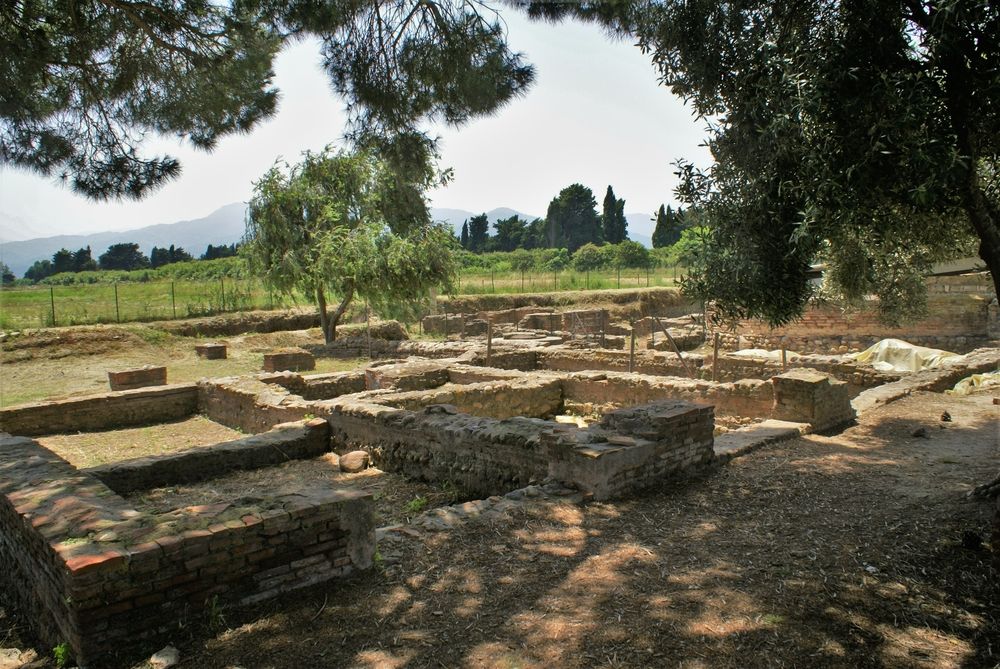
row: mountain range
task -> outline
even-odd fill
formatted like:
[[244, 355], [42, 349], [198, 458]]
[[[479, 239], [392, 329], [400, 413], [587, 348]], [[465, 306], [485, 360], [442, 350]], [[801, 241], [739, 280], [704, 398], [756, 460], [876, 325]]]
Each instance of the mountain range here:
[[[16, 276], [21, 276], [37, 260], [49, 258], [60, 249], [65, 248], [73, 251], [90, 245], [95, 260], [113, 243], [137, 243], [142, 251], [148, 255], [154, 246], [167, 248], [172, 244], [183, 248], [196, 257], [203, 254], [207, 245], [226, 245], [239, 242], [245, 231], [245, 203], [233, 203], [220, 208], [203, 218], [167, 224], [160, 224], [122, 231], [113, 231], [79, 235], [62, 235], [14, 241], [1, 241], [5, 231], [0, 230], [0, 260], [9, 266]], [[649, 214], [626, 214], [630, 238], [650, 248], [653, 225]], [[478, 214], [459, 209], [431, 208], [433, 220], [446, 222], [452, 226], [457, 235], [464, 221]], [[491, 225], [500, 219], [515, 215], [530, 222], [538, 217], [501, 206], [486, 212]]]

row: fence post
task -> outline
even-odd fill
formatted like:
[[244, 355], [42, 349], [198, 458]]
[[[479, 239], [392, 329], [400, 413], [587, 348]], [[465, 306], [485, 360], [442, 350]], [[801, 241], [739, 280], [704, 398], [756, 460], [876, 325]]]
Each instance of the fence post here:
[[491, 268], [491, 285], [492, 291], [495, 295], [496, 292], [495, 285], [495, 269]]
[[171, 299], [173, 319], [176, 319], [176, 311], [175, 288], [175, 282], [171, 280], [171, 288], [170, 286], [171, 294]]
[[56, 324], [56, 319], [54, 301], [54, 287], [50, 285], [50, 294], [51, 316], [52, 326], [55, 327], [57, 323]]
[[718, 358], [720, 343], [720, 335], [717, 330], [714, 334], [713, 359], [712, 368], [712, 381], [716, 382], [718, 378], [717, 373]]
[[120, 323], [120, 308], [119, 304], [118, 283], [116, 280], [114, 283], [114, 291], [116, 310], [116, 322]]
[[488, 314], [486, 319], [487, 325], [487, 348], [486, 359], [487, 367], [491, 367], [492, 349], [492, 331], [491, 318]]
[[558, 291], [557, 278], [557, 272], [553, 272], [553, 290], [554, 292]]
[[221, 292], [221, 311], [225, 312], [225, 290], [224, 277], [220, 276]]
[[631, 374], [634, 372], [635, 350], [635, 324], [632, 320], [630, 330], [630, 341], [629, 364], [628, 370]]
[[621, 269], [619, 265], [616, 269], [617, 288], [620, 289], [621, 287]]
[[371, 361], [372, 358], [372, 345], [370, 327], [370, 315], [369, 304], [366, 299], [366, 330], [367, 340], [368, 356]]

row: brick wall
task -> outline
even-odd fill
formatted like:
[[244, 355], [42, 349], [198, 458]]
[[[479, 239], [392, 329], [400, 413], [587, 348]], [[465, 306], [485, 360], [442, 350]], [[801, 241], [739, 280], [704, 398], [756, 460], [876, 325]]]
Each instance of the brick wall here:
[[770, 415], [773, 404], [773, 390], [770, 382], [759, 380], [744, 380], [734, 383], [716, 383], [672, 377], [663, 377], [614, 373], [579, 372], [567, 375], [562, 382], [565, 406], [569, 410], [584, 414], [605, 412], [609, 407], [625, 407], [644, 404], [668, 398], [715, 406], [715, 412], [722, 415], [761, 416]]
[[254, 469], [282, 463], [289, 460], [316, 457], [329, 451], [329, 425], [325, 420], [316, 418], [302, 423], [292, 423], [276, 426], [268, 432], [210, 446], [198, 447], [164, 455], [130, 459], [84, 470], [121, 495], [138, 490], [174, 485], [213, 478], [233, 471]]
[[784, 344], [786, 348], [802, 352], [842, 352], [862, 350], [884, 338], [898, 338], [916, 344], [964, 353], [984, 343], [996, 325], [989, 313], [989, 304], [996, 298], [988, 273], [927, 278], [929, 317], [900, 328], [889, 327], [879, 322], [875, 311], [845, 312], [834, 304], [809, 308], [800, 319], [784, 327], [772, 329], [758, 321], [742, 321], [735, 333], [720, 331], [727, 348], [744, 347], [779, 348]]
[[550, 475], [557, 479], [570, 481], [599, 500], [619, 497], [659, 484], [690, 469], [705, 466], [713, 461], [713, 412], [711, 406], [699, 406], [681, 401], [663, 401], [615, 411], [605, 416], [599, 425], [584, 431], [562, 426], [551, 429], [542, 435], [541, 441], [548, 451], [550, 463]]
[[26, 436], [35, 436], [60, 433], [103, 430], [111, 428], [170, 421], [194, 414], [198, 407], [198, 390], [196, 384], [175, 384], [154, 388], [111, 392], [64, 400], [31, 403], [0, 409], [0, 431]]
[[832, 378], [823, 373], [800, 369], [776, 376], [771, 379], [774, 387], [774, 405], [771, 416], [778, 419], [795, 422], [808, 423], [813, 431], [821, 431], [842, 426], [854, 420], [856, 415], [850, 401], [847, 384]]
[[460, 412], [477, 416], [501, 419], [519, 416], [547, 417], [561, 412], [563, 404], [562, 384], [559, 379], [522, 378], [508, 382], [490, 381], [452, 386], [445, 389], [403, 392], [379, 396], [376, 401], [381, 404], [412, 410], [418, 410], [430, 405], [441, 404], [452, 405]]
[[311, 403], [275, 384], [266, 384], [258, 378], [243, 377], [200, 381], [197, 387], [197, 410], [213, 421], [244, 432], [254, 434], [269, 431], [274, 425], [302, 420], [307, 414], [320, 415], [318, 409]]
[[27, 438], [0, 437], [0, 579], [28, 615], [35, 632], [46, 646], [67, 642], [79, 663], [101, 666], [107, 657], [134, 643], [170, 637], [187, 616], [199, 616], [215, 602], [249, 604], [370, 566], [374, 550], [373, 506], [370, 494], [322, 489], [269, 499], [257, 506], [220, 505], [155, 515], [140, 513], [96, 479], [79, 471], [54, 454]]

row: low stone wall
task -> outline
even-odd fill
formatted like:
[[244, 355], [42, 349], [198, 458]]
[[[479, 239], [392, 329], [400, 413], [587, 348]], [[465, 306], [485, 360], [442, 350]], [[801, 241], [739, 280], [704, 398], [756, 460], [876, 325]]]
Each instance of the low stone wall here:
[[210, 337], [234, 335], [246, 333], [266, 333], [280, 331], [309, 329], [319, 326], [319, 316], [317, 312], [281, 311], [256, 311], [237, 314], [176, 321], [152, 322], [150, 326], [176, 335]]
[[538, 434], [550, 424], [542, 420], [527, 418], [512, 418], [501, 421], [456, 413], [454, 408], [431, 406], [416, 412], [363, 401], [340, 401], [333, 407], [328, 417], [332, 430], [332, 440], [336, 451], [363, 449], [369, 452], [375, 465], [384, 470], [400, 472], [414, 479], [435, 482], [452, 482], [476, 494], [485, 496], [504, 493], [544, 478], [549, 470], [547, 456], [538, 448]]
[[307, 371], [315, 368], [315, 359], [313, 355], [304, 349], [298, 348], [289, 348], [274, 351], [269, 353], [265, 353], [263, 357], [263, 369], [268, 372], [289, 371]]
[[167, 514], [153, 515], [136, 511], [97, 479], [82, 472], [30, 439], [0, 436], [0, 577], [45, 646], [68, 643], [78, 663], [102, 667], [110, 656], [133, 644], [169, 637], [186, 615], [196, 616], [219, 603], [250, 604], [370, 566], [374, 552], [373, 504], [369, 494], [321, 489], [255, 501], [240, 499], [241, 506], [190, 507]]
[[105, 430], [112, 428], [166, 422], [195, 414], [198, 409], [198, 387], [194, 384], [185, 383], [144, 389], [111, 392], [70, 399], [31, 403], [0, 409], [0, 431], [23, 436], [37, 436], [50, 434]]
[[327, 420], [316, 418], [305, 422], [279, 425], [267, 432], [228, 442], [161, 455], [126, 460], [84, 470], [121, 495], [141, 490], [193, 482], [224, 475], [232, 471], [256, 469], [292, 460], [316, 457], [330, 450], [330, 432]]
[[522, 378], [508, 382], [491, 381], [450, 386], [442, 389], [404, 392], [378, 396], [377, 401], [381, 404], [412, 410], [418, 410], [431, 405], [452, 405], [460, 412], [478, 416], [501, 419], [522, 416], [544, 418], [560, 413], [563, 406], [562, 382], [558, 379]]
[[[587, 371], [591, 370], [628, 371], [629, 363], [629, 352], [598, 349], [572, 350], [565, 348], [542, 348], [537, 351], [537, 369], [568, 371]], [[690, 376], [675, 355], [642, 351], [635, 354], [634, 373], [666, 376]], [[696, 371], [703, 362], [701, 356], [684, 355], [689, 370]]]
[[[405, 358], [411, 356], [417, 356], [429, 358], [451, 358], [459, 356], [482, 346], [482, 342], [462, 341], [432, 342], [420, 341], [393, 341], [372, 339], [370, 343], [371, 358]], [[318, 357], [347, 358], [365, 358], [369, 356], [369, 343], [363, 336], [339, 339], [326, 345], [310, 347], [314, 355]]]
[[163, 366], [147, 366], [141, 368], [117, 371], [107, 371], [111, 391], [129, 390], [146, 387], [167, 385], [167, 369]]
[[769, 381], [757, 380], [742, 380], [735, 383], [719, 383], [681, 378], [616, 373], [581, 372], [567, 375], [562, 382], [566, 410], [581, 414], [603, 413], [612, 408], [633, 406], [666, 399], [683, 400], [704, 405], [710, 404], [715, 406], [715, 412], [721, 415], [767, 416], [771, 414], [774, 399], [772, 385]]
[[272, 374], [262, 374], [257, 377], [262, 382], [281, 386], [293, 394], [298, 395], [307, 400], [329, 399], [347, 394], [361, 392], [367, 389], [364, 371], [350, 371], [308, 375], [304, 376], [294, 372], [283, 372]]
[[926, 280], [928, 292], [928, 317], [897, 329], [879, 322], [876, 311], [845, 311], [835, 305], [817, 305], [806, 310], [801, 319], [780, 328], [771, 328], [759, 321], [745, 321], [740, 323], [735, 333], [720, 331], [725, 347], [733, 349], [738, 347], [774, 349], [783, 346], [801, 352], [843, 353], [862, 350], [884, 338], [899, 338], [915, 344], [962, 353], [983, 345], [997, 326], [989, 311], [989, 305], [996, 297], [987, 272], [954, 276], [931, 277]]
[[310, 402], [274, 384], [268, 384], [255, 377], [234, 377], [230, 378], [200, 381], [197, 387], [197, 410], [211, 420], [246, 433], [255, 434], [268, 431], [275, 425], [304, 419], [307, 414], [322, 415], [315, 402]]
[[575, 430], [561, 426], [542, 434], [541, 443], [548, 451], [550, 476], [558, 480], [570, 481], [599, 500], [621, 497], [664, 482], [688, 470], [705, 466], [714, 460], [713, 441], [713, 411], [711, 406], [699, 406], [681, 401], [662, 401], [647, 405], [618, 410], [606, 415], [598, 426], [585, 430]]
[[825, 374], [809, 370], [794, 370], [771, 378], [774, 389], [774, 406], [771, 417], [791, 422], [808, 423], [812, 431], [823, 431], [843, 426], [855, 419], [856, 414], [851, 405], [847, 383], [833, 379]]

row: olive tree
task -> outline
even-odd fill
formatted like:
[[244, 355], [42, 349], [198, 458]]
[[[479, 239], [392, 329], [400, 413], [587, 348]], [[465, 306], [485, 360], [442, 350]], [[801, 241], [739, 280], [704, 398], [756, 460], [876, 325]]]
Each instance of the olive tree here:
[[[430, 289], [439, 286], [449, 289], [456, 272], [452, 252], [455, 242], [448, 228], [431, 222], [423, 192], [440, 176], [428, 163], [423, 171], [409, 173], [406, 179], [371, 153], [334, 151], [329, 148], [319, 153], [306, 152], [298, 165], [277, 163], [256, 183], [247, 214], [247, 233], [242, 251], [268, 284], [283, 292], [297, 288], [315, 298], [326, 342], [335, 340], [337, 326], [353, 299], [365, 299], [377, 312], [389, 313], [427, 301]], [[329, 302], [337, 301], [331, 312]]]

